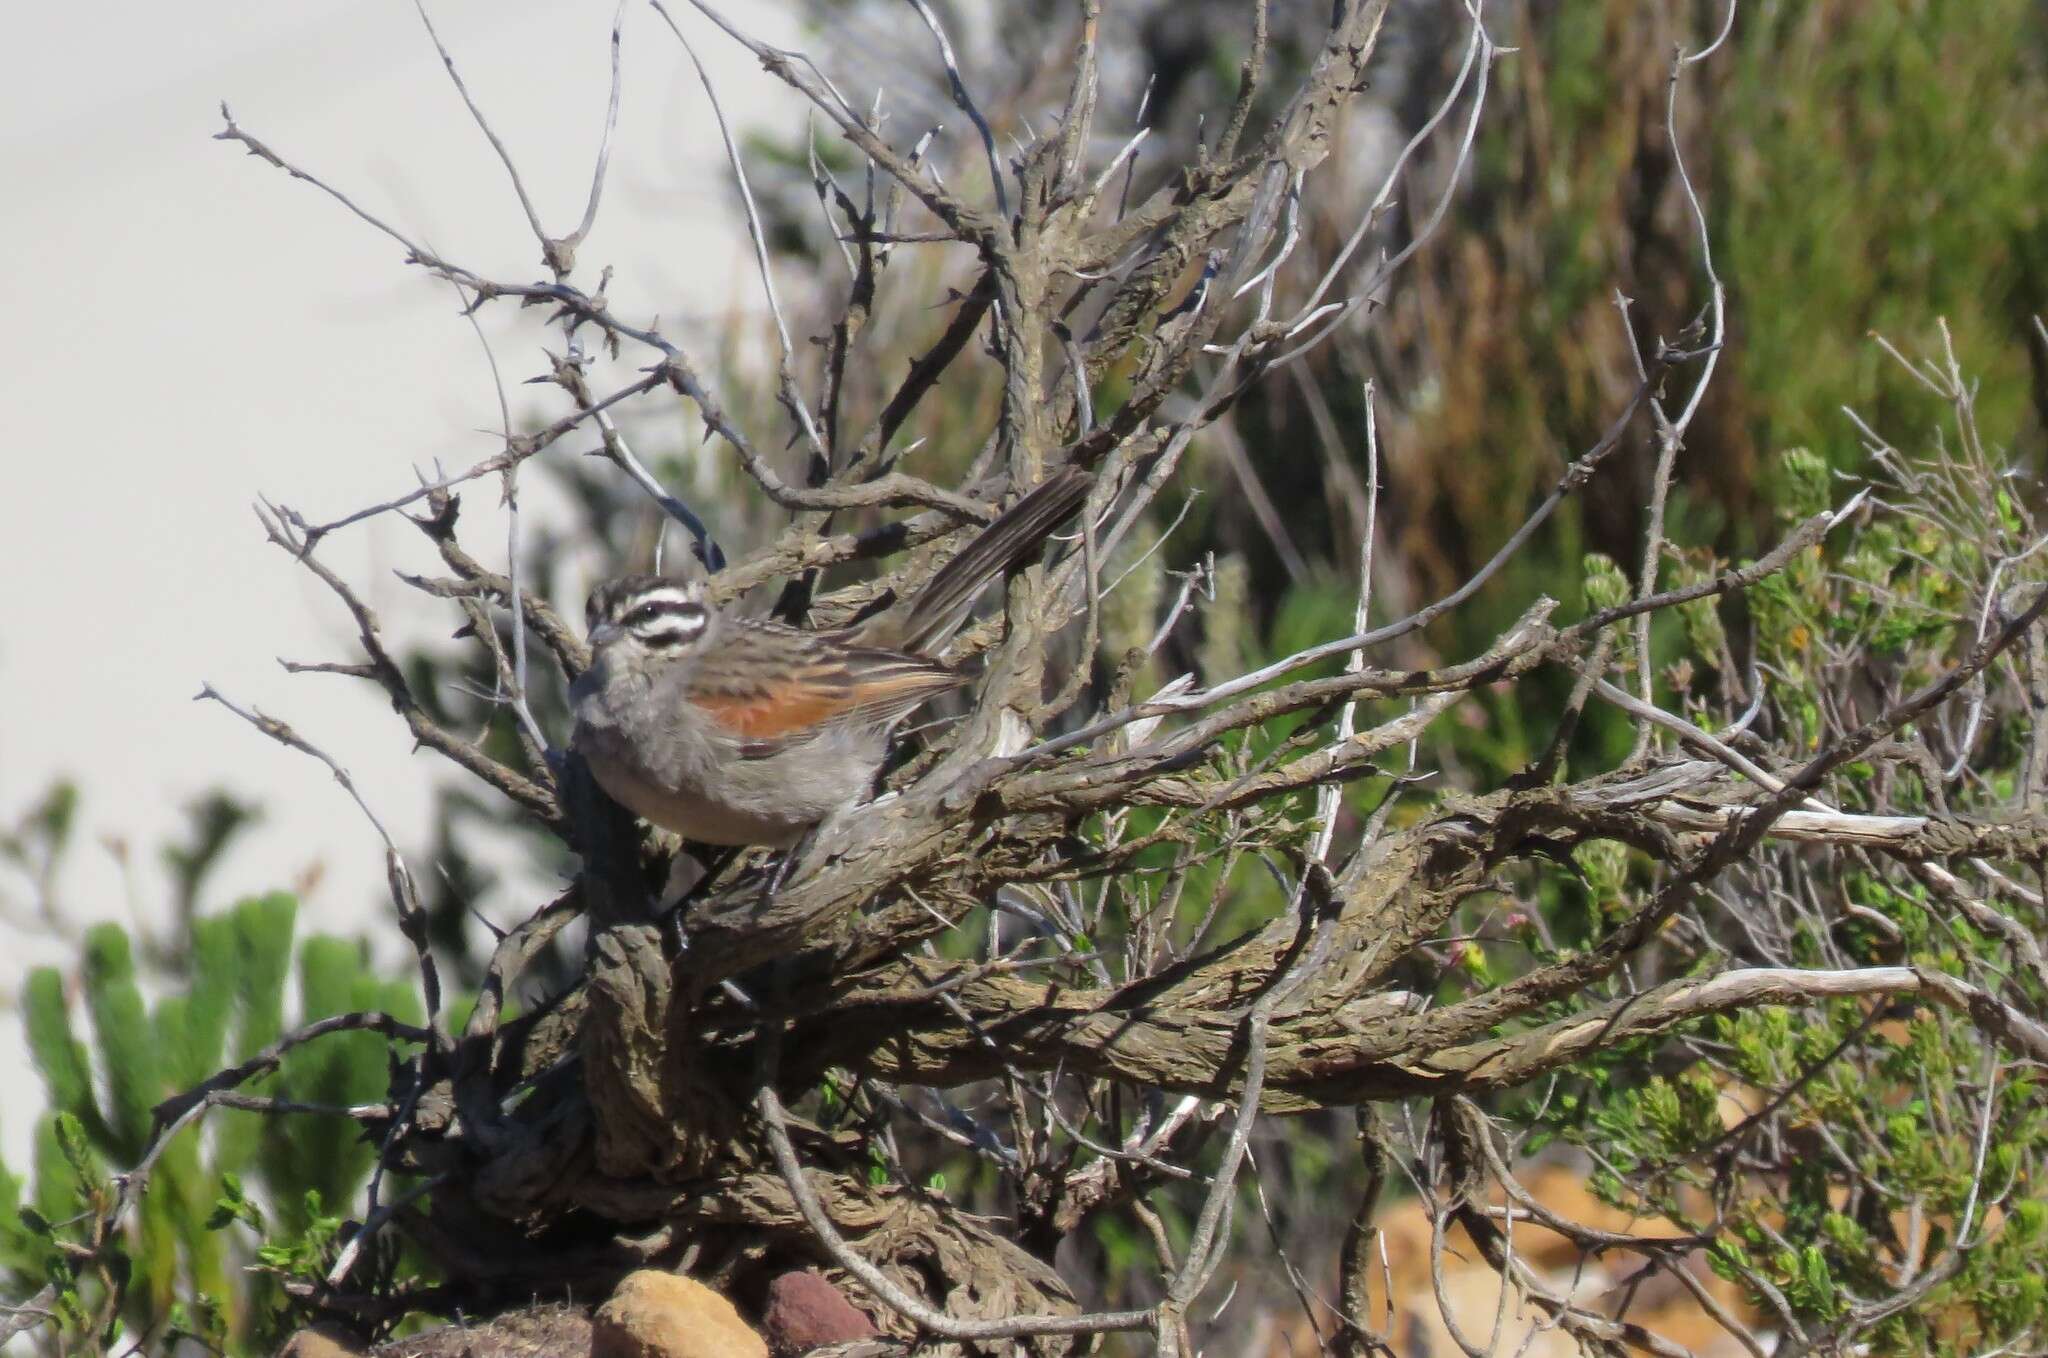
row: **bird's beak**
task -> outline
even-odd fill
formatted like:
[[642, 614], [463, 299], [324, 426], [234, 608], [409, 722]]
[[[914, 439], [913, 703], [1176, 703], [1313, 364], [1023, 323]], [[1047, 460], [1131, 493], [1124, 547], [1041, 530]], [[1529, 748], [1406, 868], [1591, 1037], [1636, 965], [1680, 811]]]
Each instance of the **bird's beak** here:
[[606, 622], [600, 624], [589, 633], [588, 642], [593, 651], [604, 648], [620, 637], [624, 630], [616, 623]]

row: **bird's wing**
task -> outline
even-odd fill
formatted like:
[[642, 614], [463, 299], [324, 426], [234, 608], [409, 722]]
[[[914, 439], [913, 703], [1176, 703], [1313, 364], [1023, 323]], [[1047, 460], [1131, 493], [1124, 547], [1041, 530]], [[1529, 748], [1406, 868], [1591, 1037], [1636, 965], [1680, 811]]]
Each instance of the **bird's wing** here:
[[721, 640], [725, 662], [715, 667], [697, 666], [686, 693], [691, 704], [754, 756], [772, 753], [821, 729], [836, 725], [887, 726], [930, 697], [963, 681], [954, 670], [922, 658], [883, 649], [857, 647], [771, 624], [748, 622], [732, 628]]

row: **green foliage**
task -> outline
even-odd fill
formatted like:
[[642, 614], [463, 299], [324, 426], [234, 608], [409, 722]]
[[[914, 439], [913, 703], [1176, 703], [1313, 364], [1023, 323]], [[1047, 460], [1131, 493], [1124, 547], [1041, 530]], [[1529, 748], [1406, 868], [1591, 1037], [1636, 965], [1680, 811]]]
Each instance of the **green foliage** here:
[[1612, 558], [1600, 553], [1589, 553], [1583, 558], [1584, 574], [1583, 589], [1588, 610], [1596, 612], [1615, 607], [1627, 601], [1632, 592], [1629, 581], [1619, 566]]
[[[117, 1295], [129, 1276], [131, 1261], [120, 1244], [109, 1244], [94, 1252], [79, 1251], [66, 1236], [78, 1216], [102, 1213], [114, 1199], [109, 1183], [85, 1147], [82, 1128], [64, 1114], [52, 1114], [37, 1135], [38, 1177], [66, 1183], [67, 1196], [52, 1192], [35, 1206], [18, 1206], [7, 1229], [0, 1230], [0, 1265], [14, 1260], [55, 1293], [50, 1305], [63, 1330], [79, 1337], [85, 1351], [97, 1351], [113, 1341], [116, 1318], [105, 1308], [92, 1305], [94, 1295]], [[64, 1215], [52, 1215], [53, 1205]]]
[[[375, 1150], [346, 1119], [323, 1117], [292, 1122], [266, 1118], [259, 1161], [268, 1185], [291, 1184], [304, 1191], [274, 1194], [279, 1219], [291, 1233], [313, 1227], [312, 1202], [345, 1203], [373, 1165]], [[408, 983], [383, 981], [368, 970], [366, 952], [359, 943], [315, 935], [300, 948], [298, 966], [302, 1023], [357, 1010], [382, 1010], [411, 1023], [422, 1019], [417, 992]], [[372, 1032], [340, 1033], [290, 1052], [273, 1087], [279, 1097], [326, 1106], [348, 1106], [382, 1097], [387, 1087], [384, 1040]]]
[[1939, 314], [1969, 343], [1965, 364], [1985, 379], [1981, 417], [1998, 429], [2018, 425], [2036, 378], [2027, 370], [2026, 327], [2048, 298], [2048, 111], [2040, 95], [2048, 25], [2034, 0], [1929, 0], [1908, 4], [1821, 0], [1811, 4], [1762, 6], [1738, 24], [1726, 90], [1716, 100], [1719, 148], [1711, 193], [1719, 267], [1742, 285], [1744, 332], [1732, 359], [1743, 384], [1757, 394], [1760, 431], [1768, 442], [1809, 444], [1837, 467], [1860, 461], [1861, 447], [1837, 411], [1846, 402], [1882, 429], [1912, 417], [1912, 384], [1864, 335], [1915, 332]]
[[34, 882], [47, 914], [51, 905], [49, 895], [55, 873], [70, 848], [76, 823], [78, 792], [75, 783], [62, 779], [55, 781], [42, 799], [14, 826], [0, 830], [0, 861], [14, 866]]
[[198, 798], [186, 809], [190, 825], [190, 839], [165, 845], [159, 855], [173, 881], [171, 905], [178, 920], [189, 920], [198, 909], [201, 891], [229, 842], [261, 818], [258, 807], [217, 789]]
[[[191, 1128], [159, 1150], [143, 1194], [113, 1238], [93, 1239], [112, 1198], [110, 1174], [136, 1166], [154, 1129], [153, 1106], [274, 1041], [283, 1032], [287, 986], [297, 951], [298, 1023], [356, 1009], [380, 1009], [415, 1020], [420, 1008], [412, 987], [373, 976], [361, 945], [316, 934], [295, 945], [295, 901], [272, 894], [190, 922], [186, 969], [160, 978], [140, 974], [129, 938], [117, 925], [96, 926], [86, 936], [75, 982], [58, 968], [37, 968], [23, 986], [22, 1013], [49, 1107], [37, 1127], [32, 1172], [18, 1175], [0, 1164], [0, 1285], [9, 1296], [28, 1296], [48, 1281], [60, 1284], [63, 1348], [92, 1352], [118, 1328], [137, 1335], [172, 1330], [235, 1345], [266, 1343], [284, 1306], [275, 1278], [303, 1274], [312, 1259], [330, 1258], [340, 1221], [321, 1204], [349, 1202], [360, 1187], [374, 1154], [354, 1123], [336, 1117], [286, 1121], [223, 1109], [212, 1115], [210, 1140]], [[292, 1049], [275, 1076], [243, 1087], [246, 1091], [311, 1103], [351, 1104], [383, 1098], [388, 1083], [383, 1043], [370, 1034], [344, 1034]], [[143, 990], [166, 990], [151, 1008]]]
[[90, 929], [85, 939], [83, 972], [86, 999], [100, 1053], [99, 1069], [108, 1092], [109, 1151], [122, 1161], [132, 1163], [140, 1158], [151, 1130], [151, 1108], [165, 1092], [164, 1071], [157, 1058], [157, 1042], [136, 979], [128, 936], [119, 925], [105, 924]]
[[[1840, 999], [1799, 1008], [1749, 1008], [1697, 1024], [1680, 1049], [1663, 1039], [1604, 1069], [1581, 1068], [1539, 1115], [1547, 1132], [1595, 1155], [1594, 1191], [1618, 1208], [1723, 1232], [1709, 1256], [1716, 1273], [1742, 1287], [1764, 1315], [1782, 1307], [1808, 1334], [1859, 1336], [1877, 1353], [1967, 1354], [2020, 1342], [2042, 1319], [2041, 1239], [2048, 1226], [2048, 1108], [2033, 1070], [2009, 1063], [1968, 1018], [1946, 1008]], [[2044, 569], [2027, 551], [2039, 535], [2026, 506], [2005, 492], [2010, 471], [1984, 447], [1966, 402], [1956, 404], [1955, 450], [1889, 465], [1877, 497], [1903, 506], [1800, 556], [1748, 595], [1756, 671], [1770, 678], [1759, 718], [1807, 749], [1839, 738], [1885, 697], [1866, 688], [1875, 674], [1889, 692], [1910, 692], [1941, 677], [1976, 636], [1986, 593], [2042, 584]], [[1877, 863], [1843, 863], [1835, 874], [1786, 850], [1766, 850], [1756, 871], [1729, 890], [1728, 912], [1765, 931], [1784, 963], [1816, 968], [1902, 964], [2004, 992], [2030, 1009], [2048, 998], [1999, 938], [1976, 927], [1925, 880]], [[1867, 766], [1850, 765], [1827, 793], [1844, 812], [2010, 816], [2029, 742], [1993, 733], [1974, 748], [1969, 779], [1944, 780], [1939, 803], [1910, 763], [1878, 787]], [[1619, 918], [1642, 908], [1647, 895], [1618, 844], [1582, 843], [1572, 855], [1595, 907]], [[1832, 472], [1817, 454], [1789, 449], [1768, 474], [1785, 521], [1803, 518], [1830, 503]], [[1925, 1290], [1874, 1321], [1858, 1311], [1944, 1258]], [[1692, 661], [1713, 665], [1727, 634], [1703, 617], [1687, 622]], [[1992, 906], [2036, 936], [2048, 923], [2037, 903], [2018, 893]], [[1777, 915], [1756, 913], [1753, 902], [1803, 890], [1821, 899]], [[2020, 720], [2011, 697], [1986, 699], [1984, 722], [1995, 733]], [[1645, 1057], [1688, 1055], [1677, 1072], [1648, 1073]], [[1755, 936], [1721, 930], [1718, 945], [1739, 954]], [[1694, 964], [1717, 966], [1716, 949], [1704, 949]]]
[[[1736, 559], [1773, 537], [1772, 513], [1827, 499], [1829, 472], [1860, 469], [1864, 447], [1845, 405], [1876, 429], [1916, 428], [1925, 421], [1924, 389], [1866, 336], [1919, 333], [1945, 315], [1967, 370], [1982, 377], [1979, 417], [1995, 430], [2038, 430], [2048, 391], [2031, 326], [2048, 302], [2048, 11], [2033, 0], [1811, 0], [1742, 6], [1728, 43], [1680, 84], [1676, 133], [1727, 290], [1728, 344], [1677, 461], [1668, 535]], [[1365, 347], [1310, 358], [1340, 430], [1361, 425], [1353, 395], [1369, 376], [1382, 392], [1381, 444], [1399, 453], [1392, 514], [1383, 502], [1378, 550], [1392, 577], [1419, 581], [1417, 602], [1453, 588], [1500, 545], [1567, 464], [1607, 432], [1640, 349], [1677, 338], [1710, 296], [1665, 122], [1671, 52], [1707, 45], [1723, 7], [1608, 3], [1516, 5], [1494, 35], [1518, 50], [1497, 66], [1468, 175], [1441, 233], [1409, 266], [1428, 280], [1398, 288]], [[1587, 550], [1608, 553], [1635, 573], [1656, 439], [1642, 418], [1616, 454], [1473, 603], [1434, 630], [1439, 654], [1468, 653], [1497, 634], [1504, 612], [1557, 587]], [[1279, 483], [1312, 430], [1291, 391], [1253, 400], [1239, 433], [1260, 473]], [[1286, 527], [1311, 562], [1348, 553], [1342, 517], [1292, 511]], [[1705, 620], [1697, 607], [1654, 628], [1657, 671], [1690, 643], [1695, 676], [1722, 653], [1678, 632]], [[1593, 705], [1577, 738], [1578, 754], [1611, 747], [1616, 716]], [[1800, 486], [1776, 485], [1775, 451], [1803, 447]], [[1689, 396], [1699, 365], [1686, 364], [1663, 384], [1671, 408]], [[1335, 490], [1310, 483], [1286, 503], [1307, 508]], [[1907, 612], [1893, 623], [1899, 646], [1924, 622]], [[1236, 537], [1257, 530], [1226, 519]]]
[[[323, 1276], [334, 1258], [343, 1222], [341, 1218], [328, 1213], [318, 1190], [308, 1190], [301, 1201], [294, 1204], [296, 1218], [304, 1223], [301, 1228], [284, 1236], [275, 1242], [259, 1245], [254, 1252], [257, 1263], [278, 1277], [313, 1279]], [[261, 1229], [260, 1216], [255, 1224]]]
[[37, 968], [27, 979], [22, 1005], [26, 1034], [31, 1056], [44, 1082], [51, 1110], [71, 1116], [106, 1135], [93, 1088], [92, 1075], [86, 1049], [73, 1032], [65, 997], [63, 976], [53, 968]]

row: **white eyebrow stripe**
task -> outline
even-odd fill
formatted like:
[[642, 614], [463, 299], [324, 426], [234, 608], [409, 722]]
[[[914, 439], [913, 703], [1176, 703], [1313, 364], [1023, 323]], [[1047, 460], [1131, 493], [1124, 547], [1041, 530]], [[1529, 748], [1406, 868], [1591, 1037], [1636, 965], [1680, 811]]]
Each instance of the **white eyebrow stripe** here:
[[707, 619], [700, 609], [691, 613], [665, 614], [633, 628], [634, 634], [646, 645], [667, 645], [686, 641], [703, 632]]

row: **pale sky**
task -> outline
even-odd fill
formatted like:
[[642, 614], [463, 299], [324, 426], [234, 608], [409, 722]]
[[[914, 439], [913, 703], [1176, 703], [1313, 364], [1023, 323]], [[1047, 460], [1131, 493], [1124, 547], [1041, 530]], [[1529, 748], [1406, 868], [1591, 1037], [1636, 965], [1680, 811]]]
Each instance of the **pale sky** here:
[[[493, 451], [498, 404], [480, 346], [445, 286], [403, 266], [400, 249], [309, 187], [212, 138], [224, 98], [244, 128], [397, 226], [488, 277], [538, 279], [538, 251], [500, 167], [457, 97], [407, 0], [154, 4], [16, 6], [9, 16], [10, 71], [0, 93], [0, 244], [11, 323], [0, 330], [0, 572], [0, 820], [11, 822], [60, 774], [82, 783], [85, 833], [59, 889], [67, 922], [153, 909], [166, 893], [153, 853], [192, 796], [220, 784], [263, 804], [265, 823], [229, 858], [207, 896], [216, 905], [325, 870], [302, 924], [347, 933], [376, 929], [382, 870], [374, 834], [322, 769], [192, 696], [204, 680], [291, 723], [344, 761], [388, 825], [420, 827], [439, 756], [409, 753], [403, 726], [359, 680], [284, 676], [273, 658], [356, 659], [347, 620], [331, 598], [264, 539], [247, 506], [260, 493], [322, 520], [404, 491], [416, 466], [466, 466]], [[610, 296], [622, 312], [699, 343], [731, 307], [754, 308], [758, 294], [708, 106], [674, 39], [643, 4], [627, 8], [624, 99], [604, 209], [581, 259], [619, 269]], [[556, 234], [579, 217], [603, 117], [611, 4], [596, 0], [437, 0], [435, 21]], [[11, 1002], [29, 965], [73, 960], [71, 945], [0, 925], [0, 1153], [20, 1166], [39, 1087], [28, 1070]], [[451, 630], [390, 575], [392, 565], [428, 566], [412, 528], [387, 522], [338, 534], [320, 553], [384, 610], [397, 638]], [[729, 113], [744, 122], [799, 128], [801, 106], [720, 35], [685, 16]], [[542, 314], [501, 308], [484, 316], [509, 382], [538, 372]], [[490, 488], [465, 498], [466, 542], [501, 569], [504, 545]], [[773, 41], [796, 36], [782, 5], [728, 5]], [[103, 845], [111, 838], [137, 846], [131, 881]], [[551, 405], [514, 386], [515, 416]]]

